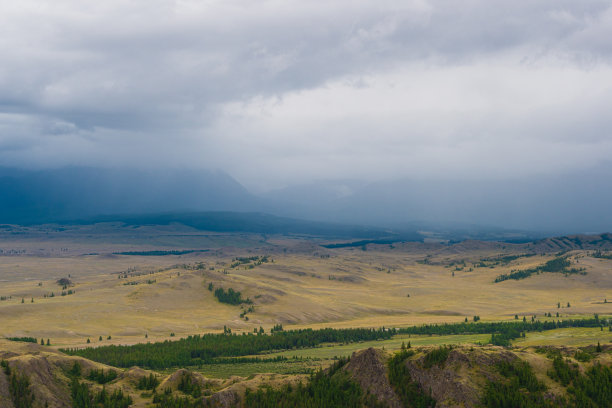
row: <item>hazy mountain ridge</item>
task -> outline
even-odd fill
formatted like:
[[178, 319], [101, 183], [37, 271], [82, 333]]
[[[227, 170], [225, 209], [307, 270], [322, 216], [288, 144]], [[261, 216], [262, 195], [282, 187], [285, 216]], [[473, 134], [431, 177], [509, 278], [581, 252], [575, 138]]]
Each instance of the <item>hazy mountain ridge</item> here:
[[367, 225], [404, 231], [438, 231], [450, 239], [516, 239], [521, 240], [578, 233], [599, 233], [612, 230], [612, 195], [601, 187], [607, 183], [604, 171], [528, 180], [484, 181], [416, 181], [407, 179], [369, 183], [356, 180], [331, 180], [303, 185], [296, 185], [257, 195], [251, 193], [231, 176], [221, 171], [195, 170], [140, 170], [67, 167], [50, 170], [25, 170], [0, 167], [0, 224], [59, 222], [116, 214], [149, 214], [212, 211], [263, 213], [284, 217], [340, 224]]
[[2, 193], [0, 200], [0, 222], [9, 223], [33, 223], [70, 220], [104, 214], [129, 213], [147, 213], [182, 210], [227, 210], [236, 211], [255, 210], [261, 207], [260, 200], [249, 193], [246, 189], [227, 174], [219, 171], [156, 170], [152, 171], [134, 170], [114, 170], [78, 167], [70, 167], [50, 170], [30, 171], [10, 169], [0, 169], [0, 189]]
[[573, 235], [547, 238], [535, 241], [530, 245], [534, 250], [542, 252], [567, 251], [580, 249], [591, 250], [601, 250], [608, 251], [612, 250], [612, 234], [608, 233], [596, 235]]

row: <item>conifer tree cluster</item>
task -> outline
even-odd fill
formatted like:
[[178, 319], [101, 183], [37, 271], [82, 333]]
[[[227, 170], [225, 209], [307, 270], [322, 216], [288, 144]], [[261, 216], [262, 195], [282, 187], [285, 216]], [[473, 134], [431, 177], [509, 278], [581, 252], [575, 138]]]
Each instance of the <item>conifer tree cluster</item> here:
[[73, 378], [71, 385], [72, 408], [127, 408], [134, 403], [130, 395], [125, 395], [121, 389], [117, 388], [111, 393], [104, 387], [99, 391], [92, 390], [86, 383], [77, 381], [79, 379]]
[[112, 345], [93, 348], [71, 349], [62, 349], [66, 354], [77, 355], [113, 366], [120, 367], [130, 367], [135, 365], [153, 369], [194, 366], [207, 363], [214, 363], [216, 358], [254, 355], [264, 351], [285, 350], [297, 348], [308, 348], [316, 346], [322, 343], [346, 343], [384, 339], [390, 339], [396, 332], [395, 330], [358, 328], [352, 329], [324, 329], [316, 330], [310, 329], [279, 331], [266, 335], [263, 328], [256, 334], [233, 334], [226, 326], [224, 334], [212, 334], [196, 335], [174, 341], [129, 345], [131, 346]]
[[340, 407], [355, 408], [379, 406], [373, 396], [365, 396], [360, 386], [352, 380], [346, 372], [340, 369], [349, 361], [341, 358], [327, 371], [320, 370], [312, 374], [306, 384], [300, 383], [296, 386], [286, 385], [278, 389], [266, 388], [255, 391], [246, 390], [245, 399], [245, 406], [256, 408], [278, 407], [283, 408], [294, 408], [326, 407], [333, 408]]
[[155, 375], [151, 373], [149, 376], [144, 376], [139, 379], [137, 386], [138, 389], [145, 390], [155, 390], [159, 384], [159, 381]]

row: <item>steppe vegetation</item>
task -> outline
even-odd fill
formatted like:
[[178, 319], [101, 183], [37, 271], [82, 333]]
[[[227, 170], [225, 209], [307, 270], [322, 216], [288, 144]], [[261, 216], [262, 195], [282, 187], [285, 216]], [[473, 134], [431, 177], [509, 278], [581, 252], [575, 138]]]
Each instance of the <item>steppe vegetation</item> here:
[[[60, 406], [48, 394], [39, 395], [39, 380], [21, 358], [32, 350], [65, 362], [54, 379], [64, 391], [72, 406], [149, 406], [153, 407], [248, 406], [310, 406], [324, 400], [333, 406], [405, 406], [430, 406], [444, 398], [428, 385], [460, 352], [470, 356], [473, 350], [488, 350], [481, 357], [513, 349], [520, 360], [494, 359], [485, 363], [495, 381], [480, 381], [477, 392], [479, 404], [490, 406], [550, 406], [551, 402], [568, 406], [605, 406], [610, 397], [597, 391], [609, 381], [612, 303], [609, 249], [551, 247], [551, 242], [519, 244], [469, 241], [452, 244], [399, 242], [352, 245], [320, 242], [315, 239], [247, 234], [168, 233], [162, 247], [111, 233], [104, 238], [76, 239], [59, 233], [55, 238], [25, 237], [0, 240], [4, 256], [0, 256], [0, 314], [3, 340], [0, 352], [10, 397], [23, 394], [25, 408], [45, 399], [52, 406]], [[381, 399], [351, 372], [355, 356], [370, 348], [378, 349], [391, 395]], [[131, 378], [132, 366], [153, 370]]]

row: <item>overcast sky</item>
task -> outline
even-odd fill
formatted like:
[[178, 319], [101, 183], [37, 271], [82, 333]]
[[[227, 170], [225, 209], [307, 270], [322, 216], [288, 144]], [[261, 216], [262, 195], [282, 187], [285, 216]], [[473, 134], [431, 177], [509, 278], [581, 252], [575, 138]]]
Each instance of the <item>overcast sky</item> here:
[[451, 178], [490, 179], [570, 173], [604, 165], [612, 156], [612, 4], [607, 0], [492, 1], [362, 0], [257, 1], [253, 0], [194, 1], [136, 0], [130, 1], [4, 0], [0, 2], [0, 165], [43, 168], [67, 165], [221, 168], [255, 192], [318, 179], [351, 178], [373, 180], [398, 178], [435, 179]]

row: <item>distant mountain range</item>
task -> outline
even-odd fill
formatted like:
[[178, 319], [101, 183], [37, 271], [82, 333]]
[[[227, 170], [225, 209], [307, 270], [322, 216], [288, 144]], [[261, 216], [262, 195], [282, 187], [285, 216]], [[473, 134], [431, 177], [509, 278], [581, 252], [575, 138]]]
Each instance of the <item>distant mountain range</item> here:
[[[67, 167], [47, 170], [25, 170], [0, 167], [0, 223], [24, 224], [73, 221], [120, 214], [163, 216], [167, 218], [179, 213], [184, 218], [193, 213], [215, 211], [269, 214], [294, 220], [290, 222], [275, 220], [273, 229], [284, 230], [290, 225], [300, 231], [312, 230], [314, 223], [303, 229], [310, 221], [361, 226], [362, 230], [393, 231], [409, 235], [421, 230], [423, 236], [452, 239], [526, 239], [575, 233], [599, 233], [612, 230], [612, 194], [607, 169], [563, 177], [552, 177], [529, 180], [487, 181], [430, 181], [400, 180], [372, 183], [355, 180], [331, 180], [288, 187], [255, 196], [229, 175], [221, 171], [187, 170], [138, 170]], [[244, 226], [255, 224], [242, 220]]]
[[197, 171], [177, 170], [171, 171], [113, 170], [78, 167], [65, 168], [40, 171], [27, 171], [4, 168], [0, 170], [0, 223], [34, 223], [80, 219], [107, 214], [143, 214], [170, 211], [213, 210], [230, 211], [252, 211], [264, 209], [260, 199], [250, 194], [246, 189], [227, 174], [219, 171]]

